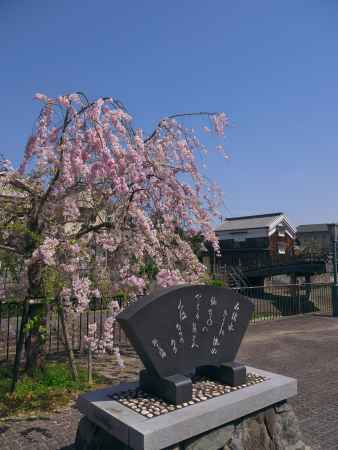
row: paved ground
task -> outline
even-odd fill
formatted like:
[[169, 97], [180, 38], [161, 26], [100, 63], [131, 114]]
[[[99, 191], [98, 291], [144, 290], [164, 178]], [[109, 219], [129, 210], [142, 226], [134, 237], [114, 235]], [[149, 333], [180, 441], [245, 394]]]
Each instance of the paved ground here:
[[280, 319], [274, 322], [266, 322], [250, 327], [240, 350], [239, 359], [256, 367], [281, 373], [298, 379], [298, 395], [291, 402], [298, 416], [304, 435], [304, 440], [315, 449], [330, 450], [338, 450], [338, 444], [338, 319], [330, 317], [311, 316]]
[[[338, 450], [338, 319], [320, 316], [306, 316], [289, 318], [276, 321], [264, 322], [251, 326], [242, 344], [239, 359], [250, 365], [295, 377], [299, 380], [299, 394], [292, 402], [300, 420], [305, 440], [315, 450]], [[30, 449], [43, 450], [74, 450], [73, 445], [80, 413], [72, 407], [60, 413], [36, 420], [10, 421], [0, 423], [0, 450]], [[140, 364], [130, 354], [126, 356], [126, 368], [124, 373], [118, 373], [110, 361], [101, 361], [99, 370], [113, 380], [125, 378], [132, 379]]]

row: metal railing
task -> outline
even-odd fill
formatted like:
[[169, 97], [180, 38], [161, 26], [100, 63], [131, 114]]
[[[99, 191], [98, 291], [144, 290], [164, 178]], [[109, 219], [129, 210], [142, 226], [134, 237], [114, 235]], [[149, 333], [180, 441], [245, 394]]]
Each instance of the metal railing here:
[[[290, 285], [251, 287], [243, 287], [233, 288], [234, 291], [250, 298], [255, 307], [251, 320], [251, 324], [263, 321], [269, 321], [285, 317], [308, 313], [332, 314], [332, 284], [296, 284]], [[113, 300], [118, 300], [122, 307], [125, 301], [121, 298], [104, 298], [91, 303], [90, 310], [75, 315], [69, 321], [69, 329], [72, 346], [75, 352], [82, 352], [86, 349], [84, 337], [88, 334], [89, 324], [97, 323], [97, 336], [102, 337], [104, 322], [109, 313], [108, 304]], [[19, 333], [23, 303], [13, 301], [9, 302], [0, 302], [0, 361], [14, 358], [16, 342]], [[46, 344], [48, 353], [64, 352], [63, 336], [60, 318], [56, 311], [51, 311], [49, 318], [48, 335]], [[114, 329], [114, 340], [120, 346], [129, 345], [128, 340], [119, 325], [115, 322]]]
[[284, 317], [308, 313], [316, 313], [332, 315], [332, 284], [290, 284], [288, 285], [233, 288], [234, 291], [250, 298], [255, 307], [251, 322], [254, 323], [264, 320], [272, 320]]
[[245, 276], [239, 266], [227, 266], [227, 272], [230, 278], [230, 282], [232, 282], [232, 286], [230, 287], [245, 287], [249, 286], [249, 281]]
[[[90, 324], [96, 323], [97, 327], [96, 336], [101, 337], [103, 333], [105, 319], [110, 315], [109, 304], [112, 300], [117, 300], [121, 307], [125, 300], [121, 297], [99, 299], [91, 302], [90, 307], [86, 312], [69, 315], [67, 321], [72, 347], [75, 352], [82, 352], [86, 349], [85, 340], [85, 336], [89, 334], [89, 328]], [[0, 301], [0, 360], [8, 360], [13, 358], [15, 354], [16, 342], [19, 335], [23, 305], [22, 301], [12, 301], [8, 302]], [[48, 319], [48, 330], [46, 342], [46, 351], [49, 353], [58, 353], [64, 351], [64, 338], [59, 314], [55, 308], [50, 311]], [[115, 322], [113, 331], [114, 335], [114, 340], [120, 345], [124, 345], [128, 344], [128, 340], [120, 327]]]
[[317, 255], [275, 255], [263, 254], [252, 259], [244, 258], [241, 262], [239, 256], [232, 256], [233, 260], [229, 259], [229, 261], [225, 264], [216, 264], [213, 271], [217, 273], [218, 272], [223, 272], [227, 270], [227, 266], [239, 267], [243, 272], [255, 270], [261, 268], [279, 266], [285, 266], [299, 264], [321, 264], [325, 265], [327, 260], [327, 256]]

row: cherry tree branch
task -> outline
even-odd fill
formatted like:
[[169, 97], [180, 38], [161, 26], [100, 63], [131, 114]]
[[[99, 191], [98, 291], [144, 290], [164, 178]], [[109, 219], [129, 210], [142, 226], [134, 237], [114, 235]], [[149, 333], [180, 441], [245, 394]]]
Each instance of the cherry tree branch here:
[[41, 211], [51, 192], [60, 175], [61, 171], [61, 166], [63, 158], [63, 154], [64, 152], [62, 147], [63, 141], [64, 133], [69, 123], [68, 119], [69, 115], [69, 111], [67, 108], [67, 110], [64, 121], [62, 132], [59, 143], [60, 148], [61, 146], [60, 158], [58, 166], [54, 176], [49, 185], [45, 193], [41, 199], [41, 200], [36, 212], [36, 218], [40, 215]]
[[12, 247], [5, 245], [0, 244], [0, 250], [3, 250], [12, 252], [18, 254], [22, 256], [25, 254], [21, 252], [20, 252], [16, 249]]
[[173, 119], [181, 117], [196, 116], [207, 116], [209, 117], [218, 114], [217, 112], [194, 112], [192, 113], [178, 113], [168, 116], [168, 117], [161, 120], [160, 121], [157, 126], [153, 132], [149, 137], [144, 140], [144, 143], [146, 143], [153, 139], [156, 135], [159, 130], [160, 129], [164, 127], [164, 124], [163, 124], [166, 119]]

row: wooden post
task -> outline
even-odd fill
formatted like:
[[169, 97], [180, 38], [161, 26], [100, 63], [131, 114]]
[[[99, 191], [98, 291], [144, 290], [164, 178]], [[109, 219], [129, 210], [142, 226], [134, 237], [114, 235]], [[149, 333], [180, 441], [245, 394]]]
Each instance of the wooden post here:
[[88, 384], [91, 385], [93, 384], [92, 371], [92, 351], [90, 346], [89, 344], [88, 351]]
[[69, 336], [68, 329], [66, 321], [64, 309], [60, 301], [59, 304], [59, 313], [61, 321], [62, 329], [63, 329], [64, 341], [65, 346], [69, 362], [72, 377], [75, 382], [78, 378], [78, 374], [76, 365], [72, 345], [71, 347]]

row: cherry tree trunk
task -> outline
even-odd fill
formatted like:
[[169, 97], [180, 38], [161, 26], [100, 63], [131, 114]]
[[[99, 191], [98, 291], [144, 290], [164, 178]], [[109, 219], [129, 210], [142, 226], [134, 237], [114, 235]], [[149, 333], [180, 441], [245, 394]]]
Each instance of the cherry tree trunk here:
[[43, 369], [44, 367], [46, 354], [46, 340], [48, 323], [49, 307], [43, 295], [42, 288], [42, 268], [40, 264], [33, 264], [28, 268], [29, 290], [29, 302], [27, 328], [27, 332], [25, 342], [26, 361], [25, 368], [28, 373], [32, 375], [37, 369]]
[[28, 321], [29, 330], [25, 342], [26, 361], [25, 368], [28, 374], [32, 375], [36, 369], [42, 369], [44, 368], [46, 353], [46, 332], [48, 324], [48, 308], [46, 304], [42, 303], [29, 304]]
[[13, 374], [11, 388], [11, 393], [13, 393], [16, 387], [17, 382], [18, 382], [20, 366], [22, 353], [24, 345], [25, 333], [25, 329], [27, 324], [28, 318], [28, 314], [29, 304], [26, 298], [23, 307], [22, 316], [20, 328], [19, 335], [16, 346], [16, 351], [14, 364], [13, 369]]

